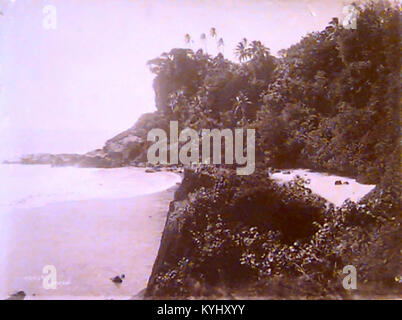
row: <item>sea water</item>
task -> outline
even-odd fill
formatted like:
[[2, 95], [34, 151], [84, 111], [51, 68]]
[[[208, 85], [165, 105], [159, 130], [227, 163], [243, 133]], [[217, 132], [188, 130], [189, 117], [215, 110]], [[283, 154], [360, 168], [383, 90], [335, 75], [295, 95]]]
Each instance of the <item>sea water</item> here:
[[[179, 175], [168, 172], [145, 173], [144, 169], [130, 167], [106, 169], [66, 167], [53, 167], [46, 165], [0, 165], [0, 298], [4, 298], [22, 289], [27, 295], [26, 299], [98, 299], [107, 297], [115, 299], [127, 299], [145, 287], [155, 260], [169, 205], [173, 194], [166, 192], [160, 197], [151, 194], [168, 189], [181, 180]], [[57, 289], [48, 289], [44, 284], [47, 275], [46, 266], [54, 267], [57, 272]], [[114, 284], [110, 279], [122, 273], [127, 276], [121, 285]]]
[[49, 165], [31, 165], [5, 164], [0, 166], [0, 211], [10, 207], [27, 208], [37, 207], [58, 202], [97, 199], [115, 199], [126, 198], [153, 193], [165, 190], [181, 180], [177, 174], [167, 172], [146, 173], [143, 169], [131, 167], [115, 168], [110, 169], [67, 167], [53, 167]]

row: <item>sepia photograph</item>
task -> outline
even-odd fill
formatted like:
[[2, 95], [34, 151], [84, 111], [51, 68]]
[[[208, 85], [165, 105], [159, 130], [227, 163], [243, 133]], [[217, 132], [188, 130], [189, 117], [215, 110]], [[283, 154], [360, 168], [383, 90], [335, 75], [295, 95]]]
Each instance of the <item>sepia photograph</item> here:
[[[249, 301], [294, 300], [402, 300], [401, 163], [400, 102], [401, 2], [391, 0], [0, 0], [0, 300], [131, 300], [154, 303], [148, 317], [174, 316], [178, 319], [230, 315], [251, 318]], [[174, 304], [186, 300], [205, 304]]]

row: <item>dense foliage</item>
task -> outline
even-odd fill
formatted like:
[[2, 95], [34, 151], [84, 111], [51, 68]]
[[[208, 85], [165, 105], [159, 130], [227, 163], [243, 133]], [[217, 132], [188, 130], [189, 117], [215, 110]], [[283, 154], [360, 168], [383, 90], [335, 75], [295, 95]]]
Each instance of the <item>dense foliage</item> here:
[[[344, 29], [335, 17], [323, 31], [309, 34], [298, 43], [281, 52], [281, 58], [274, 58], [260, 42], [243, 40], [236, 49], [240, 63], [229, 62], [221, 54], [213, 58], [199, 50], [195, 53], [188, 49], [175, 49], [148, 63], [156, 76], [154, 84], [158, 111], [154, 120], [166, 128], [169, 120], [179, 120], [179, 126], [197, 129], [246, 127], [257, 129], [257, 172], [247, 177], [238, 177], [224, 170], [206, 169], [202, 175], [210, 176], [210, 184], [196, 183], [176, 201], [186, 199], [185, 204], [170, 212], [180, 216], [181, 244], [166, 258], [157, 275], [150, 293], [161, 296], [217, 295], [224, 288], [226, 294], [286, 296], [343, 296], [347, 294], [342, 287], [342, 267], [351, 264], [358, 269], [363, 295], [400, 294], [400, 166], [399, 131], [400, 11], [386, 2], [375, 2], [360, 7], [356, 29]], [[299, 179], [283, 187], [266, 178], [267, 167], [303, 167], [357, 177], [361, 181], [377, 184], [376, 190], [357, 204], [348, 201], [340, 208], [328, 207], [322, 199], [312, 195]]]
[[281, 58], [277, 59], [269, 54], [269, 50], [258, 41], [248, 42], [244, 38], [235, 49], [241, 63], [237, 64], [225, 59], [222, 54], [212, 57], [200, 50], [195, 53], [189, 49], [175, 49], [148, 63], [156, 76], [154, 84], [160, 127], [165, 128], [170, 120], [178, 120], [181, 128], [190, 127], [199, 130], [203, 128], [230, 128], [244, 126], [256, 128], [259, 161], [278, 167], [300, 166], [357, 176], [364, 181], [375, 183], [385, 175], [392, 176], [394, 171], [385, 163], [399, 162], [399, 84], [400, 61], [399, 11], [383, 3], [361, 7], [356, 29], [344, 29], [335, 17], [324, 31], [308, 34], [300, 42], [286, 50], [281, 50]]
[[179, 246], [171, 246], [152, 287], [152, 295], [165, 297], [218, 296], [234, 294], [238, 296], [311, 297], [345, 297], [349, 293], [342, 288], [343, 270], [344, 265], [353, 265], [358, 269], [359, 294], [365, 296], [400, 294], [399, 261], [400, 233], [399, 208], [385, 192], [375, 192], [359, 203], [348, 202], [339, 209], [327, 204], [323, 199], [313, 195], [300, 179], [281, 186], [268, 179], [264, 171], [255, 173], [252, 179], [229, 174], [213, 169], [192, 173], [194, 184], [185, 186], [188, 202], [171, 212], [181, 218], [177, 221], [180, 234]]

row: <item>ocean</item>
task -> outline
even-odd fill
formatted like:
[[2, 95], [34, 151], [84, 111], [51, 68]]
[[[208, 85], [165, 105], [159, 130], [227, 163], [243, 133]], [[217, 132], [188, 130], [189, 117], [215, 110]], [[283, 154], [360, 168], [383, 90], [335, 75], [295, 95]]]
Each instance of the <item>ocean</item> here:
[[153, 193], [165, 190], [181, 180], [177, 174], [167, 172], [145, 173], [143, 169], [130, 167], [106, 169], [69, 167], [53, 167], [49, 165], [34, 165], [2, 164], [0, 168], [0, 211], [9, 208], [27, 208], [36, 207], [58, 202], [98, 199], [117, 199], [126, 198]]
[[[169, 203], [173, 198], [172, 186], [181, 181], [181, 176], [168, 172], [145, 173], [144, 169], [127, 167], [107, 169], [67, 167], [52, 167], [48, 165], [13, 165], [0, 165], [0, 298], [5, 298], [22, 289], [27, 295], [26, 299], [100, 299], [105, 298], [128, 299], [144, 288], [150, 275], [159, 245], [168, 210]], [[57, 269], [57, 289], [49, 290], [44, 284], [48, 267]], [[126, 275], [124, 283], [116, 285], [109, 279], [122, 273]]]

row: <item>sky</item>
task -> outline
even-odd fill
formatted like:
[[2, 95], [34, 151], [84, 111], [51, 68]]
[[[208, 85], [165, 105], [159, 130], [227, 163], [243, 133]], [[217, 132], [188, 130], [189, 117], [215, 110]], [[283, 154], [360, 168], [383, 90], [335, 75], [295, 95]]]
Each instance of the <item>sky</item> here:
[[187, 32], [192, 38], [191, 49], [205, 48], [205, 44], [199, 39], [202, 32], [208, 35], [206, 48], [209, 54], [217, 54], [216, 40], [209, 37], [209, 29], [215, 26], [218, 38], [223, 38], [225, 45], [223, 49], [225, 57], [235, 59], [233, 52], [236, 45], [242, 38], [262, 41], [275, 55], [278, 50], [289, 47], [309, 32], [323, 29], [333, 16], [342, 16], [342, 8], [349, 2], [333, 0], [174, 0], [0, 0], [0, 114], [0, 156], [33, 152], [84, 152], [101, 147], [106, 139], [132, 126], [142, 113], [154, 111], [153, 76], [146, 65], [147, 61], [175, 47], [186, 47], [184, 37]]

